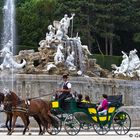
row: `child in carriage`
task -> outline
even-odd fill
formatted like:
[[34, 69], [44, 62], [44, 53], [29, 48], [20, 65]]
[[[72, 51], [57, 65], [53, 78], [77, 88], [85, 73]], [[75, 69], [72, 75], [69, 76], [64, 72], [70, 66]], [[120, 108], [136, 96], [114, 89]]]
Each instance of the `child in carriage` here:
[[100, 104], [97, 108], [99, 116], [100, 115], [106, 115], [107, 114], [108, 106], [108, 102], [107, 97], [109, 97], [105, 94], [101, 95], [103, 96], [103, 99]]

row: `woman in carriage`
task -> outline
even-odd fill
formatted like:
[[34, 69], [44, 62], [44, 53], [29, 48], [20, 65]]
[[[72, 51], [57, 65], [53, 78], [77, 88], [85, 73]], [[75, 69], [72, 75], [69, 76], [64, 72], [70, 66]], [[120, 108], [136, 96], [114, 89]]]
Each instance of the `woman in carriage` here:
[[106, 115], [107, 114], [108, 106], [108, 99], [107, 101], [108, 96], [105, 94], [101, 95], [103, 96], [103, 99], [97, 109], [99, 111], [98, 114], [101, 115]]

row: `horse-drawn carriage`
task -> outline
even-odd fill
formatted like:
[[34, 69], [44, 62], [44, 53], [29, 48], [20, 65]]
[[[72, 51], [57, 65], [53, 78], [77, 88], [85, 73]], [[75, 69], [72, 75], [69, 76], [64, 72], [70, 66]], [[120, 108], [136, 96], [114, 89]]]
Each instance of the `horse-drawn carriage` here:
[[[98, 111], [97, 110], [96, 104], [93, 104], [89, 103], [89, 104], [85, 103], [84, 102], [82, 106], [80, 105], [79, 107], [79, 102], [77, 102], [76, 98], [71, 97], [67, 98], [63, 104], [65, 108], [60, 107], [61, 102], [58, 101], [60, 100], [52, 100], [51, 103], [52, 104], [50, 107], [50, 102], [46, 102], [40, 99], [31, 99], [30, 102], [30, 106], [28, 103], [28, 108], [24, 100], [20, 99], [15, 93], [11, 92], [5, 96], [3, 95], [5, 94], [0, 94], [1, 96], [0, 101], [5, 103], [4, 104], [5, 108], [5, 112], [7, 113], [7, 118], [10, 114], [10, 126], [11, 124], [11, 120], [13, 117], [13, 122], [12, 129], [7, 126], [8, 130], [8, 134], [10, 134], [11, 135], [14, 130], [15, 123], [18, 116], [20, 116], [24, 123], [25, 127], [23, 133], [24, 135], [29, 124], [29, 116], [33, 116], [35, 120], [36, 120], [38, 124], [40, 129], [39, 134], [42, 134], [46, 131], [42, 131], [41, 126], [41, 125], [47, 130], [49, 134], [54, 135], [58, 134], [64, 126], [65, 131], [70, 135], [75, 135], [79, 133], [82, 129], [86, 127], [94, 129], [97, 134], [101, 135], [105, 135], [109, 130], [113, 128], [114, 131], [119, 135], [124, 135], [128, 133], [131, 127], [131, 120], [129, 114], [124, 111], [121, 111], [120, 108], [123, 104], [122, 103], [122, 96], [108, 96], [109, 106], [106, 115], [99, 115]], [[8, 119], [6, 122], [6, 126], [8, 124], [7, 123]], [[51, 109], [51, 114], [49, 113], [50, 111]], [[9, 106], [10, 108], [10, 113], [9, 110]]]
[[60, 106], [60, 102], [57, 100], [53, 100], [52, 103], [52, 112], [55, 116], [59, 117], [58, 118], [61, 122], [59, 126], [59, 127], [51, 129], [52, 130], [52, 134], [57, 134], [61, 131], [62, 123], [64, 126], [64, 128], [66, 132], [70, 135], [75, 135], [79, 133], [81, 129], [83, 129], [84, 126], [89, 126], [93, 128], [94, 128], [95, 132], [100, 135], [105, 135], [108, 131], [112, 129], [119, 135], [124, 135], [128, 133], [131, 127], [131, 120], [129, 114], [124, 111], [121, 111], [120, 108], [123, 104], [122, 103], [122, 95], [118, 95], [120, 96], [108, 96], [109, 105], [108, 110], [106, 115], [99, 115], [98, 111], [97, 110], [96, 104], [86, 104], [85, 102], [85, 106], [81, 107], [78, 106], [78, 103], [75, 98], [70, 98], [65, 100], [65, 108], [61, 108]]

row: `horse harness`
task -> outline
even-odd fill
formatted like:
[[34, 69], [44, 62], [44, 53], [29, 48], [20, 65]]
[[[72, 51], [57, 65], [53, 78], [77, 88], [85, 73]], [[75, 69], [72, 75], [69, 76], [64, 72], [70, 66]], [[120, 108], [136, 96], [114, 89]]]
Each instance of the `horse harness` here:
[[[3, 110], [7, 113], [15, 112], [18, 111], [22, 112], [27, 113], [29, 112], [29, 108], [30, 104], [29, 100], [27, 98], [25, 101], [20, 99], [19, 97], [18, 102], [16, 106], [12, 106], [11, 101], [6, 102], [9, 104], [8, 107], [5, 108], [7, 109]], [[23, 107], [23, 106], [25, 102], [25, 107]]]

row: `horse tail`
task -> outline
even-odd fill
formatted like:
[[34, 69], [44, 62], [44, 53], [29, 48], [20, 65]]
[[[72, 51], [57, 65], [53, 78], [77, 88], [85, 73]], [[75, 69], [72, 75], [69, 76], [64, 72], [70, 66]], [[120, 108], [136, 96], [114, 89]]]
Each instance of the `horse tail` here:
[[51, 114], [48, 114], [49, 117], [51, 121], [52, 126], [58, 129], [60, 125], [61, 121], [59, 118]]

